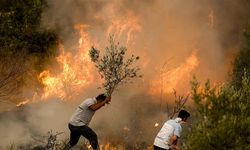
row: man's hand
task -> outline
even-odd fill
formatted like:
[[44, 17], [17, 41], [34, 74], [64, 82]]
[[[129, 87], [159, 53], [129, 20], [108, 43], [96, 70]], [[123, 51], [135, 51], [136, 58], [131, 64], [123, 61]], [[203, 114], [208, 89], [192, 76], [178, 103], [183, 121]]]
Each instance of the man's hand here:
[[172, 145], [170, 146], [171, 150], [179, 150], [178, 146], [176, 145]]
[[178, 136], [174, 135], [173, 135], [170, 140], [171, 140], [171, 147], [170, 145], [171, 149], [172, 150], [179, 150], [179, 148], [177, 146]]
[[106, 104], [109, 104], [111, 100], [111, 96], [107, 96], [109, 97], [106, 97], [105, 102], [106, 100]]

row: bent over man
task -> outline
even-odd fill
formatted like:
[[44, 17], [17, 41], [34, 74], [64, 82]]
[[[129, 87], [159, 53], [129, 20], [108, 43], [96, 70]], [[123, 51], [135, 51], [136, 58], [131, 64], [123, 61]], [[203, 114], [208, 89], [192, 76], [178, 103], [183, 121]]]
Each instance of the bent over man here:
[[106, 94], [101, 94], [94, 98], [89, 98], [82, 102], [78, 107], [75, 112], [70, 119], [68, 126], [70, 131], [70, 140], [66, 147], [63, 149], [67, 150], [76, 145], [81, 135], [88, 139], [91, 146], [92, 146], [93, 150], [99, 150], [99, 148], [97, 136], [95, 132], [88, 126], [92, 118], [95, 113], [95, 111], [99, 109], [105, 105], [105, 104], [110, 102], [111, 98], [112, 97], [108, 97], [104, 95]]
[[179, 113], [177, 118], [173, 120], [174, 119], [171, 119], [165, 122], [163, 126], [155, 138], [154, 143], [154, 150], [178, 150], [177, 143], [178, 139], [180, 136], [182, 129], [181, 124], [185, 122], [190, 115], [187, 111], [183, 110], [182, 109]]

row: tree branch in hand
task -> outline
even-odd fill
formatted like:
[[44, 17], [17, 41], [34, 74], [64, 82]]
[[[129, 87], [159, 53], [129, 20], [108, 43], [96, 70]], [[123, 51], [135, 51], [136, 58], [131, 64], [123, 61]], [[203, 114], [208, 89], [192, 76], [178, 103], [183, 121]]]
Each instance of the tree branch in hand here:
[[[89, 56], [91, 57], [92, 62], [94, 62], [97, 69], [101, 77], [104, 81], [102, 85], [108, 96], [111, 96], [114, 90], [120, 85], [127, 82], [130, 79], [138, 77], [142, 77], [143, 76], [137, 74], [140, 69], [139, 67], [134, 67], [133, 65], [135, 61], [139, 60], [139, 57], [137, 56], [132, 55], [129, 59], [125, 59], [125, 54], [127, 50], [127, 48], [123, 46], [120, 46], [119, 43], [115, 43], [114, 38], [114, 36], [110, 36], [109, 41], [110, 45], [106, 47], [104, 55], [100, 58], [100, 51], [94, 47], [91, 48], [89, 52]], [[109, 99], [108, 104], [110, 101]]]

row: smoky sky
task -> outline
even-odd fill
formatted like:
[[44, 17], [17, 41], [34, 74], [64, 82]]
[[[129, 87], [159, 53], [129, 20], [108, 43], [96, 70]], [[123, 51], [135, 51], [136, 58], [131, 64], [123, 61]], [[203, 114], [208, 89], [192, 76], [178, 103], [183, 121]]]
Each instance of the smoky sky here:
[[[233, 56], [239, 49], [242, 39], [242, 34], [249, 18], [249, 2], [246, 0], [203, 0], [199, 1], [193, 0], [149, 0], [143, 1], [121, 0], [113, 0], [109, 1], [101, 0], [52, 0], [48, 2], [48, 7], [44, 13], [44, 21], [45, 25], [56, 29], [60, 34], [65, 44], [71, 46], [73, 40], [77, 40], [76, 32], [74, 28], [74, 24], [86, 24], [90, 26], [86, 31], [100, 41], [108, 41], [105, 33], [114, 18], [121, 18], [129, 13], [131, 13], [139, 19], [138, 23], [141, 27], [140, 31], [133, 33], [134, 36], [132, 48], [135, 52], [142, 56], [142, 61], [150, 61], [144, 74], [151, 76], [148, 70], [152, 70], [163, 65], [163, 63], [173, 57], [169, 67], [177, 66], [183, 62], [190, 54], [195, 49], [197, 49], [201, 64], [195, 73], [203, 79], [211, 79], [216, 81], [225, 79], [228, 74]], [[212, 21], [214, 25], [208, 25]], [[212, 20], [208, 15], [212, 15]]]

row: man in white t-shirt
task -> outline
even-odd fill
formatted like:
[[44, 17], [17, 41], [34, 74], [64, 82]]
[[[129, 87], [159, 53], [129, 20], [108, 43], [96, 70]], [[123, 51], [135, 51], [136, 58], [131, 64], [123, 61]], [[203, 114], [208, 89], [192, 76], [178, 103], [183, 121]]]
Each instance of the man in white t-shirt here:
[[64, 149], [66, 150], [76, 145], [81, 135], [88, 139], [91, 146], [92, 146], [93, 150], [99, 150], [99, 148], [97, 136], [95, 132], [89, 127], [88, 126], [92, 118], [95, 113], [95, 111], [99, 109], [110, 102], [111, 98], [112, 97], [108, 97], [104, 94], [100, 94], [95, 98], [89, 98], [82, 102], [78, 107], [73, 115], [71, 116], [68, 127], [69, 127], [70, 131], [70, 140], [68, 144], [66, 145]]
[[161, 129], [158, 133], [156, 137], [155, 136], [154, 145], [154, 150], [176, 150], [178, 149], [177, 145], [177, 141], [181, 134], [182, 129], [181, 124], [185, 122], [186, 122], [187, 118], [191, 116], [190, 115], [187, 111], [183, 110], [182, 109], [179, 113], [177, 118], [173, 120], [173, 119], [166, 121]]

